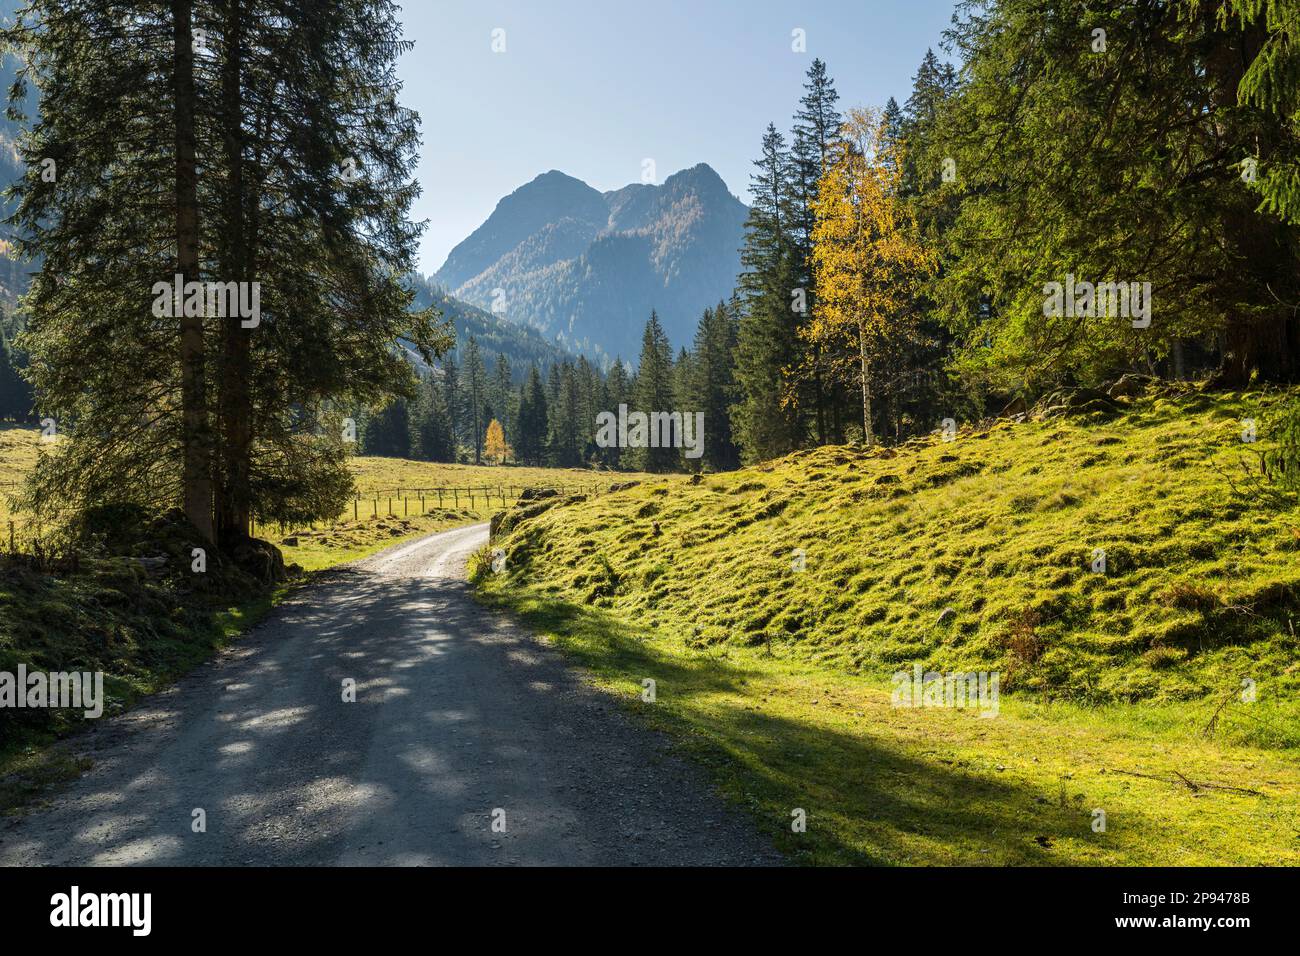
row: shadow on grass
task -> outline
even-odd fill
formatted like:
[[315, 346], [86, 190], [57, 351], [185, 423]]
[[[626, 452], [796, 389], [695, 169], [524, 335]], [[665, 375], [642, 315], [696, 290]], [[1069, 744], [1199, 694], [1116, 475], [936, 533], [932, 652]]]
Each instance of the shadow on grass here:
[[[748, 809], [776, 845], [798, 862], [819, 864], [920, 865], [1060, 865], [1075, 862], [1054, 847], [1056, 840], [1106, 838], [1091, 832], [1089, 814], [1083, 807], [1046, 799], [1039, 790], [993, 779], [925, 756], [917, 747], [864, 720], [862, 734], [841, 732], [791, 714], [788, 701], [772, 704], [784, 714], [764, 713], [763, 694], [782, 695], [782, 673], [775, 669], [700, 654], [694, 657], [668, 654], [609, 613], [526, 591], [493, 588], [479, 593], [483, 603], [515, 613], [534, 629], [557, 636], [561, 647], [601, 678], [630, 680], [638, 691], [644, 677], [656, 680], [656, 704], [646, 704], [630, 693], [630, 706], [655, 728], [668, 732], [680, 749], [707, 767], [714, 782], [728, 799]], [[806, 811], [807, 833], [792, 833], [792, 810]], [[787, 686], [807, 681], [790, 673]]]

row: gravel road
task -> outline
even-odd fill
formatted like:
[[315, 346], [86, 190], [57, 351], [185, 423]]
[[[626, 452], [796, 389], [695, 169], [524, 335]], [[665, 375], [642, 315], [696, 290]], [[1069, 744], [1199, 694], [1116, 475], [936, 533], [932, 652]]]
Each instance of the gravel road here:
[[[297, 593], [244, 638], [168, 690], [70, 740], [71, 748], [94, 759], [94, 767], [36, 812], [0, 824], [0, 865], [747, 865], [780, 863], [780, 858], [747, 821], [710, 791], [696, 768], [665, 752], [665, 741], [634, 721], [522, 628], [476, 605], [463, 581], [466, 557], [487, 539], [483, 524], [401, 545], [327, 575]], [[343, 702], [342, 685], [349, 678], [356, 681], [356, 702]], [[207, 832], [194, 832], [195, 809], [204, 810]]]

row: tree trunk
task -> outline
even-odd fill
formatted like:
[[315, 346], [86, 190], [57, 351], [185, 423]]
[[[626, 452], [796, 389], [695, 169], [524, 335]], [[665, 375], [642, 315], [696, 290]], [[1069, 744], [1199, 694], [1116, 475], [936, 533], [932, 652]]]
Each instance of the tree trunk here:
[[[174, 55], [175, 219], [177, 250], [177, 271], [183, 282], [200, 281], [196, 151], [194, 117], [196, 102], [193, 73], [192, 0], [172, 0]], [[213, 503], [211, 435], [207, 405], [203, 315], [189, 316], [180, 308], [180, 343], [183, 464], [182, 485], [183, 509], [188, 519], [206, 540], [213, 541]]]
[[481, 464], [482, 436], [480, 428], [479, 411], [478, 393], [476, 388], [472, 388], [472, 412], [474, 433], [475, 465]]
[[820, 346], [814, 346], [814, 379], [817, 434], [817, 441], [820, 446], [828, 443], [826, 428], [826, 397], [821, 374], [821, 351]]
[[1294, 381], [1297, 375], [1296, 357], [1300, 350], [1295, 322], [1279, 310], [1279, 315], [1261, 318], [1229, 315], [1224, 337], [1224, 349], [1220, 368], [1215, 378], [1215, 384], [1227, 387], [1242, 387], [1249, 384], [1252, 372], [1258, 372], [1265, 381], [1282, 382]]
[[872, 414], [869, 359], [867, 351], [865, 326], [859, 325], [859, 342], [862, 382], [862, 400], [864, 447], [870, 448], [874, 443], [872, 428]]
[[[257, 330], [244, 328], [237, 314], [225, 319], [221, 387], [221, 462], [217, 512], [218, 536], [223, 546], [228, 548], [248, 537], [252, 509], [251, 494], [251, 453], [253, 437], [253, 415], [251, 389], [251, 337]], [[240, 0], [226, 0], [223, 45], [222, 90], [223, 144], [228, 175], [223, 200], [226, 244], [222, 254], [223, 280], [244, 282], [252, 280], [245, 222], [246, 194], [243, 158], [242, 46], [242, 6]]]
[[832, 425], [832, 436], [834, 444], [844, 444], [844, 423], [843, 418], [844, 402], [838, 385], [833, 381], [828, 387], [829, 393], [828, 401], [830, 405]]

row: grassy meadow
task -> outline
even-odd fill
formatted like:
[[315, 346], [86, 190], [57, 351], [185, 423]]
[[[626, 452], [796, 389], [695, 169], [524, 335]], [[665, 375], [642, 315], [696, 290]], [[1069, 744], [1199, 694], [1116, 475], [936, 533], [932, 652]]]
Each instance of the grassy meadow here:
[[[504, 510], [522, 487], [535, 486], [586, 489], [605, 485], [622, 477], [576, 469], [554, 469], [512, 466], [481, 466], [435, 463], [380, 457], [355, 457], [353, 465], [359, 501], [338, 522], [320, 523], [306, 528], [280, 529], [258, 526], [257, 533], [276, 544], [284, 554], [286, 562], [299, 564], [304, 570], [313, 571], [360, 559], [401, 541], [460, 526], [489, 520], [494, 513]], [[426, 494], [421, 501], [419, 489], [458, 489], [457, 494], [445, 494], [440, 502], [436, 495]], [[497, 493], [504, 488], [507, 496], [504, 503]]]
[[[485, 521], [504, 507], [497, 491], [506, 489], [508, 504], [521, 488], [531, 486], [589, 489], [627, 478], [623, 475], [586, 470], [434, 463], [402, 459], [358, 456], [351, 460], [359, 499], [355, 511], [350, 504], [338, 521], [284, 529], [271, 525], [256, 525], [256, 533], [281, 547], [286, 562], [312, 572], [365, 557], [394, 543], [467, 524]], [[0, 425], [0, 530], [7, 534], [7, 521], [11, 516], [22, 522], [24, 516], [13, 513], [9, 499], [35, 463], [40, 439], [36, 428]], [[458, 495], [446, 494], [441, 502], [431, 493], [420, 502], [418, 489], [459, 489]]]
[[[725, 794], [748, 809], [794, 858], [811, 863], [954, 864], [1300, 864], [1300, 646], [1294, 620], [1300, 610], [1300, 511], [1269, 499], [1245, 480], [1242, 419], [1258, 419], [1261, 437], [1288, 393], [1205, 394], [1187, 386], [1135, 399], [1112, 412], [988, 424], [890, 449], [821, 448], [724, 475], [659, 477], [599, 499], [557, 506], [519, 522], [496, 544], [508, 553], [505, 574], [476, 573], [484, 601], [520, 614], [591, 670], [597, 680], [706, 763]], [[1001, 679], [1000, 711], [991, 719], [961, 708], [891, 706], [892, 675], [920, 665], [926, 672], [996, 672]], [[796, 808], [807, 813], [807, 833], [790, 829]], [[656, 682], [655, 702], [641, 700], [646, 678]]]
[[0, 423], [0, 527], [7, 535], [7, 521], [13, 516], [10, 499], [34, 464], [39, 440], [39, 429]]

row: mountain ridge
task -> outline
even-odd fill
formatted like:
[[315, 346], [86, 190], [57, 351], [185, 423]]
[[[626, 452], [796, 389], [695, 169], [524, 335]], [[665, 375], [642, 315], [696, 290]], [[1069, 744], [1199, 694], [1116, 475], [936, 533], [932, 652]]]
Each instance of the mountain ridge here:
[[748, 210], [707, 163], [700, 163], [669, 175], [661, 184], [635, 183], [603, 193], [558, 169], [543, 173], [501, 199], [485, 222], [454, 248], [433, 278], [458, 299], [494, 312], [513, 322], [534, 327], [567, 350], [584, 352], [601, 361], [636, 357], [645, 320], [655, 310], [674, 345], [689, 343], [702, 310], [730, 296], [739, 268], [739, 254]]

